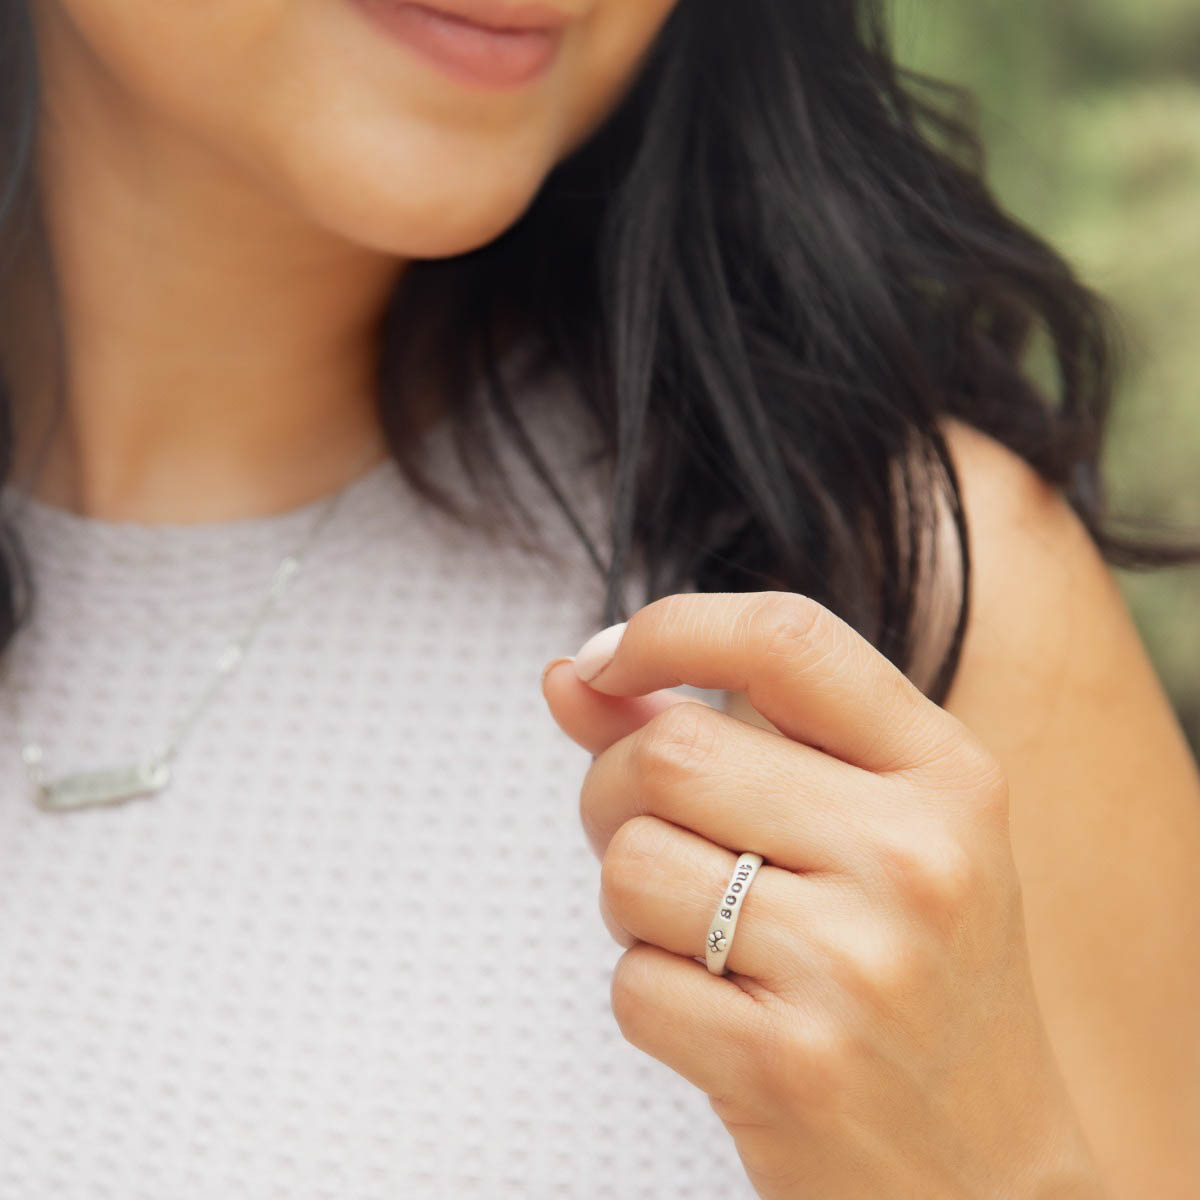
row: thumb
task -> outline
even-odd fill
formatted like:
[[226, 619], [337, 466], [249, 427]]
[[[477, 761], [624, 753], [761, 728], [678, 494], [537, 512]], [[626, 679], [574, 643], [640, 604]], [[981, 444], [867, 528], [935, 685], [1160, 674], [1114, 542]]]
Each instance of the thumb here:
[[595, 757], [619, 739], [639, 729], [656, 714], [673, 704], [689, 700], [705, 702], [671, 689], [662, 689], [638, 696], [625, 697], [608, 695], [590, 687], [575, 672], [573, 658], [563, 657], [551, 661], [545, 669], [542, 679], [542, 691], [554, 719], [565, 733]]

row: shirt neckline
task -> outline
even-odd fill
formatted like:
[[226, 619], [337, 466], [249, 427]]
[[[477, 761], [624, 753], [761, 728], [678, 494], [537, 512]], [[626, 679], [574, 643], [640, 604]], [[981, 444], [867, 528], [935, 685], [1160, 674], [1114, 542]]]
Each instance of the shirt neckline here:
[[348, 482], [309, 501], [272, 513], [210, 520], [148, 522], [135, 519], [89, 516], [39, 499], [9, 479], [0, 488], [6, 517], [15, 518], [20, 524], [48, 531], [69, 541], [84, 539], [106, 545], [110, 549], [151, 547], [183, 541], [198, 546], [210, 542], [228, 544], [254, 539], [264, 534], [274, 537], [278, 531], [294, 526], [298, 529], [310, 521], [333, 500], [337, 490], [344, 492], [338, 508], [353, 504], [357, 497], [374, 489], [382, 478], [391, 474], [397, 466], [390, 455], [360, 472]]
[[382, 535], [382, 524], [395, 531], [417, 515], [420, 498], [407, 485], [395, 460], [390, 455], [344, 484], [336, 508], [314, 539], [305, 546], [307, 534], [333, 499], [335, 491], [278, 513], [202, 522], [148, 522], [90, 517], [42, 502], [8, 483], [2, 488], [6, 521], [18, 536], [35, 593], [47, 592], [72, 607], [127, 603], [182, 606], [196, 613], [221, 610], [266, 592], [283, 556], [303, 548], [306, 577], [318, 566], [330, 570]]

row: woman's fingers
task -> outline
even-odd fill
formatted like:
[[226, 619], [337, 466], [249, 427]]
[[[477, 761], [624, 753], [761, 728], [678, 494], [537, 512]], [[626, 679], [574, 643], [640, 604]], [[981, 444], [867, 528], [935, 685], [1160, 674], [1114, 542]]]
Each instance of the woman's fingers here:
[[[699, 835], [652, 816], [640, 816], [621, 826], [602, 860], [601, 897], [610, 930], [621, 944], [628, 944], [619, 931], [704, 965], [708, 930], [729, 885], [739, 855], [712, 844]], [[814, 1000], [815, 990], [831, 982], [830, 970], [838, 951], [829, 938], [835, 934], [849, 953], [859, 956], [877, 929], [863, 920], [860, 900], [840, 881], [831, 877], [797, 874], [764, 862], [745, 891], [725, 964], [727, 971], [780, 996], [798, 991]]]
[[648, 814], [688, 829], [731, 852], [756, 851], [773, 864], [793, 870], [841, 870], [866, 853], [878, 834], [895, 823], [904, 808], [898, 788], [842, 761], [700, 703], [684, 702], [657, 714], [644, 727], [620, 739], [595, 758], [581, 785], [580, 817], [593, 850], [600, 858], [619, 827], [636, 817]]
[[681, 593], [663, 597], [639, 609], [626, 623], [608, 665], [597, 665], [586, 643], [576, 658], [579, 668], [599, 667], [587, 680], [592, 688], [609, 696], [634, 696], [687, 684], [703, 689], [744, 691], [755, 708], [787, 736], [873, 772], [906, 771], [959, 754], [972, 740], [959, 722], [926, 698], [896, 667], [839, 617], [808, 597], [780, 590], [749, 593]]
[[746, 1049], [768, 1041], [762, 1030], [769, 1025], [769, 1014], [732, 978], [716, 978], [704, 965], [668, 951], [652, 943], [637, 942], [618, 960], [611, 979], [611, 1008], [622, 1035], [632, 1045], [660, 1061], [715, 1100], [730, 1094], [740, 1097], [755, 1092], [757, 1059]]
[[595, 756], [615, 742], [645, 725], [651, 718], [664, 709], [689, 699], [683, 694], [665, 689], [640, 696], [608, 696], [589, 687], [579, 679], [568, 657], [547, 664], [542, 681], [543, 692], [555, 720], [567, 735]]
[[[703, 959], [709, 925], [728, 886], [738, 855], [712, 844], [699, 835], [652, 816], [640, 816], [620, 827], [601, 862], [601, 891], [609, 917], [640, 941], [650, 942], [676, 954]], [[726, 964], [727, 970], [767, 983], [786, 959], [803, 926], [796, 902], [800, 878], [764, 863], [746, 892]]]

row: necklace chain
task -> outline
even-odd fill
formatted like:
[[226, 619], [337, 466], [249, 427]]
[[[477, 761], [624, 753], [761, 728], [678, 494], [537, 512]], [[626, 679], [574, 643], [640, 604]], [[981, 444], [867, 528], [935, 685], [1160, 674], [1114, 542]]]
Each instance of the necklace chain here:
[[201, 714], [240, 666], [263, 625], [269, 619], [297, 574], [316, 537], [336, 512], [345, 494], [360, 476], [358, 472], [323, 505], [299, 542], [279, 561], [267, 591], [244, 628], [223, 647], [206, 682], [174, 724], [165, 740], [149, 754], [127, 765], [78, 771], [53, 779], [47, 771], [42, 745], [28, 733], [19, 699], [20, 688], [12, 671], [11, 655], [5, 656], [6, 692], [20, 743], [20, 755], [34, 789], [34, 802], [41, 808], [55, 810], [114, 804], [162, 790], [170, 780], [173, 761]]

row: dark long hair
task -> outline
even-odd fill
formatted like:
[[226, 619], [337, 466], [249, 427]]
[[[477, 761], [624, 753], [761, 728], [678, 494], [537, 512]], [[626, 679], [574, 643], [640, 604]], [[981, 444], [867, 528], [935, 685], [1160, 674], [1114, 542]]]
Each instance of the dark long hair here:
[[[896, 67], [878, 0], [679, 0], [617, 110], [553, 172], [521, 218], [496, 240], [471, 253], [411, 265], [383, 315], [378, 410], [395, 457], [419, 490], [450, 512], [457, 504], [423, 469], [400, 381], [419, 369], [435, 380], [449, 407], [455, 442], [472, 470], [500, 465], [484, 428], [496, 419], [575, 525], [605, 583], [602, 621], [620, 620], [630, 569], [644, 563], [645, 600], [676, 590], [792, 590], [807, 593], [841, 614], [910, 674], [927, 630], [920, 614], [930, 592], [953, 578], [956, 614], [923, 687], [938, 702], [946, 696], [958, 662], [970, 588], [969, 549], [956, 475], [940, 427], [944, 417], [959, 417], [1007, 445], [1064, 493], [1109, 561], [1130, 566], [1183, 560], [1187, 550], [1148, 544], [1110, 528], [1098, 466], [1112, 390], [1114, 339], [1105, 307], [1052, 248], [1003, 212], [984, 184], [981, 147], [959, 108], [960, 93]], [[528, 437], [498, 362], [514, 330], [535, 344], [537, 369], [553, 368], [570, 381], [613, 469], [607, 553], [574, 518], [570, 493]], [[27, 219], [37, 83], [24, 3], [0, 0], [0, 225]], [[926, 550], [939, 505], [957, 530], [958, 562], [948, 575]], [[8, 570], [0, 580], [0, 649], [18, 619]], [[1029, 353], [1040, 340], [1049, 348], [1052, 377], [1036, 379]], [[0, 398], [3, 468], [8, 471], [10, 399]]]

